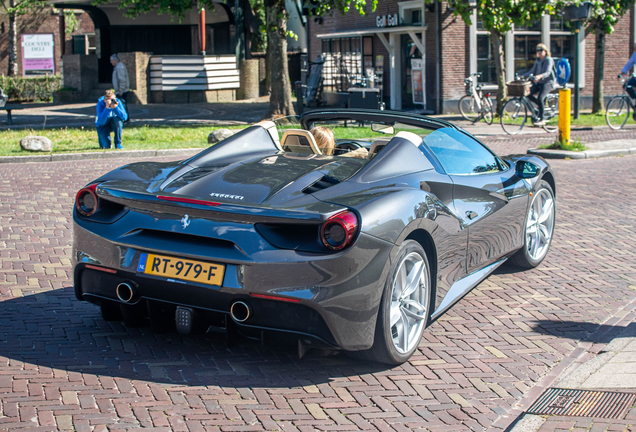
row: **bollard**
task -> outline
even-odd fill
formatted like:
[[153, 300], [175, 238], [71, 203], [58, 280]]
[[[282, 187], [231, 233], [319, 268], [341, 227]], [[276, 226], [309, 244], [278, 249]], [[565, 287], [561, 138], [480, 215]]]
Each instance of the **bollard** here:
[[559, 89], [559, 129], [558, 136], [559, 142], [563, 145], [570, 145], [571, 108], [571, 90], [567, 88]]

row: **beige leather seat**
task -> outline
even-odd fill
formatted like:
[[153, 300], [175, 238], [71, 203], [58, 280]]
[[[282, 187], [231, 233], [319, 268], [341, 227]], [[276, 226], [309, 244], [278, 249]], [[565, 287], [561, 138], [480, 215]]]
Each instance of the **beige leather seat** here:
[[391, 139], [376, 139], [378, 140], [374, 140], [368, 154], [367, 159], [371, 159], [377, 154], [389, 143]]
[[284, 131], [281, 141], [281, 146], [283, 150], [288, 152], [322, 154], [316, 143], [312, 134], [308, 131], [300, 129], [288, 129]]

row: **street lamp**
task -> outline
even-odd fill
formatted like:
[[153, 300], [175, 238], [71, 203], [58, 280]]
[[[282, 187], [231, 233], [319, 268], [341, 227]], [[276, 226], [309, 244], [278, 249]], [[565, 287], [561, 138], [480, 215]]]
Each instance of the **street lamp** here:
[[574, 85], [574, 119], [579, 119], [580, 109], [580, 84], [579, 80], [580, 62], [580, 31], [581, 23], [586, 21], [590, 18], [592, 6], [591, 2], [584, 2], [579, 4], [572, 3], [565, 6], [562, 12], [562, 16], [565, 21], [570, 21], [574, 26], [574, 31], [576, 35], [575, 52], [575, 64]]

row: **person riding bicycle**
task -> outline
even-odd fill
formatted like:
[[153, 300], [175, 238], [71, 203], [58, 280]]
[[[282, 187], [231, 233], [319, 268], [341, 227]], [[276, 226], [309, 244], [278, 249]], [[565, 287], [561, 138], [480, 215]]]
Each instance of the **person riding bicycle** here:
[[[629, 59], [627, 63], [621, 71], [622, 72], [618, 75], [618, 79], [620, 79], [624, 76], [628, 76], [629, 70], [633, 68], [636, 64], [636, 44], [634, 44], [634, 52]], [[632, 99], [636, 99], [636, 92], [633, 87], [636, 87], [636, 78], [630, 77], [626, 85], [628, 86], [626, 90]], [[636, 111], [634, 115], [636, 116]]]
[[554, 77], [553, 72], [554, 66], [554, 62], [545, 44], [541, 43], [536, 47], [537, 57], [531, 69], [523, 75], [523, 77], [534, 76], [533, 81], [528, 99], [537, 104], [538, 108], [539, 121], [533, 123], [537, 126], [544, 126], [545, 122], [543, 118], [544, 110], [544, 101], [546, 97], [554, 87]]

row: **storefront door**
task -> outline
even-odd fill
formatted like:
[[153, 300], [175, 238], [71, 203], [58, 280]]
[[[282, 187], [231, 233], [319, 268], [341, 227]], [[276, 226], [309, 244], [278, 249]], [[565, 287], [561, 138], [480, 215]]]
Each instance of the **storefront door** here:
[[[425, 107], [424, 70], [424, 57], [412, 39], [408, 34], [401, 35], [401, 44], [402, 52], [401, 59], [402, 91], [402, 107], [406, 109], [421, 109]], [[420, 32], [416, 37], [421, 38], [422, 34]]]

